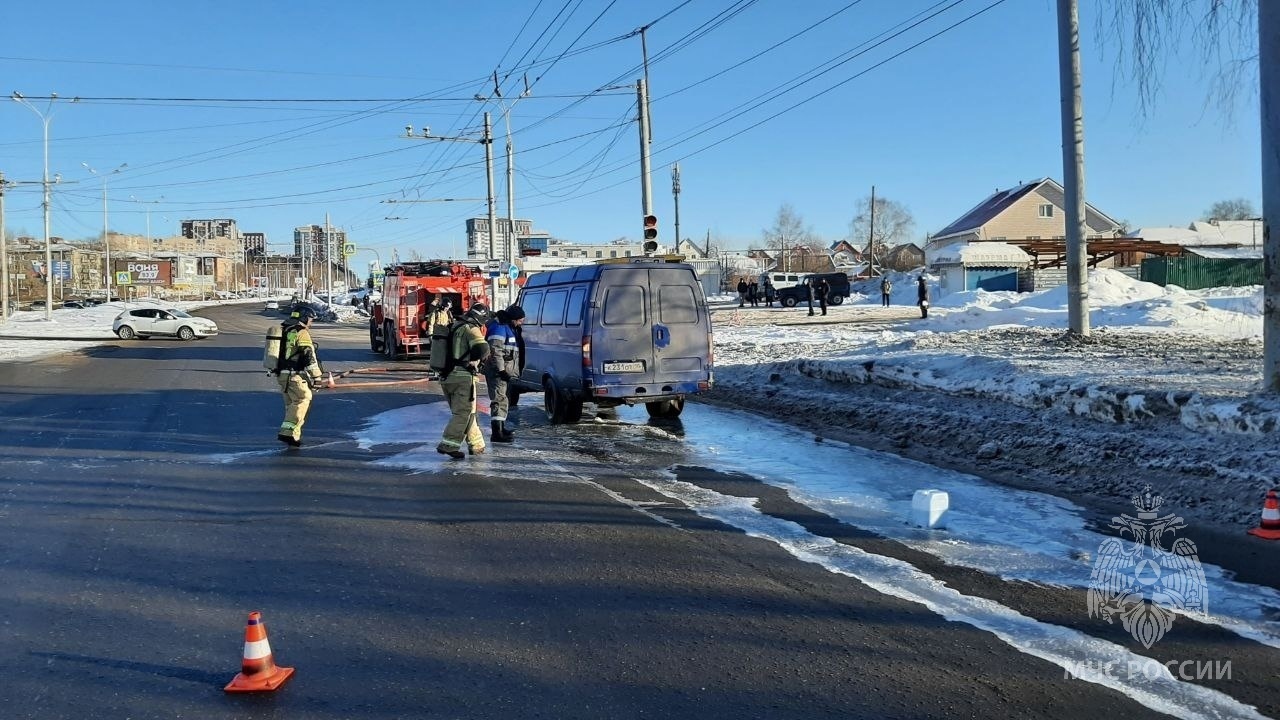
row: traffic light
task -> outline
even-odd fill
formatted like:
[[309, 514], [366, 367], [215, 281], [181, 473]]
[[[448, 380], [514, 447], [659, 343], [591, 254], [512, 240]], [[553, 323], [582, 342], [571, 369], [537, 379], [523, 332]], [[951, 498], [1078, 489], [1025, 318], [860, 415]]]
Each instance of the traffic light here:
[[658, 232], [658, 221], [655, 215], [650, 214], [645, 216], [643, 221], [644, 227], [643, 235], [644, 239], [643, 247], [643, 251], [647, 253], [651, 253], [657, 250], [658, 246], [657, 240]]

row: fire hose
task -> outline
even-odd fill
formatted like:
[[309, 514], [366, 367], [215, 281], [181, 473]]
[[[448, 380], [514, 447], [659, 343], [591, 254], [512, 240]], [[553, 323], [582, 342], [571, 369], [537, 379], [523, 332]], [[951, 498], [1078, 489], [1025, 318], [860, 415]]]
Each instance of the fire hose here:
[[399, 385], [427, 383], [438, 378], [435, 373], [429, 372], [422, 377], [406, 380], [380, 380], [356, 382], [345, 382], [339, 383], [338, 381], [351, 375], [360, 374], [387, 374], [401, 372], [421, 373], [423, 369], [412, 367], [376, 367], [372, 368], [356, 368], [337, 373], [329, 372], [322, 387], [329, 389], [342, 389], [368, 387], [381, 387]]

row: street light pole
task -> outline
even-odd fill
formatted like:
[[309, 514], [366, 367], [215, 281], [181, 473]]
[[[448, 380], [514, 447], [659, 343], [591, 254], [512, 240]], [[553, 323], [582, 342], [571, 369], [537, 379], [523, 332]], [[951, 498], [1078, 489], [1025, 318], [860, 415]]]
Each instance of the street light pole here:
[[120, 172], [127, 167], [127, 163], [123, 163], [109, 173], [100, 174], [93, 168], [86, 163], [81, 162], [82, 166], [86, 168], [90, 173], [101, 177], [103, 186], [103, 223], [104, 261], [104, 282], [106, 295], [105, 302], [111, 302], [111, 290], [113, 279], [113, 274], [110, 255], [110, 248], [108, 214], [108, 205], [107, 184], [109, 176]]
[[43, 126], [43, 174], [42, 178], [43, 196], [43, 216], [45, 255], [45, 294], [46, 298], [45, 313], [47, 322], [52, 320], [53, 293], [52, 289], [53, 273], [50, 234], [50, 188], [48, 154], [49, 127], [53, 114], [53, 105], [58, 96], [55, 92], [50, 94], [48, 105], [43, 113], [24, 98], [21, 93], [14, 91], [10, 98], [28, 108], [40, 118]]

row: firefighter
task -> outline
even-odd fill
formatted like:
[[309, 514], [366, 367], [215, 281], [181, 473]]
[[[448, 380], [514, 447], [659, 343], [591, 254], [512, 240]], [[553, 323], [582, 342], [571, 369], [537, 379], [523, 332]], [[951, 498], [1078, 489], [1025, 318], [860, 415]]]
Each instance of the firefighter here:
[[483, 366], [490, 401], [491, 437], [492, 442], [512, 442], [515, 436], [506, 426], [509, 407], [508, 384], [513, 374], [519, 375], [519, 352], [517, 344], [517, 329], [523, 322], [525, 313], [519, 305], [513, 304], [505, 310], [498, 311], [486, 327], [486, 339], [490, 346], [489, 361]]
[[441, 373], [441, 387], [449, 406], [451, 417], [444, 429], [442, 439], [436, 451], [458, 460], [466, 457], [461, 448], [465, 441], [472, 455], [482, 454], [485, 449], [484, 438], [475, 421], [476, 404], [477, 372], [488, 356], [490, 347], [484, 337], [484, 328], [491, 315], [485, 303], [472, 303], [459, 321], [453, 323], [450, 330], [448, 359]]
[[280, 361], [277, 365], [278, 381], [282, 392], [285, 410], [284, 418], [278, 433], [278, 439], [292, 447], [300, 447], [304, 422], [313, 396], [312, 390], [320, 388], [322, 375], [314, 343], [309, 333], [309, 328], [315, 316], [314, 310], [305, 306], [294, 310], [282, 328]]

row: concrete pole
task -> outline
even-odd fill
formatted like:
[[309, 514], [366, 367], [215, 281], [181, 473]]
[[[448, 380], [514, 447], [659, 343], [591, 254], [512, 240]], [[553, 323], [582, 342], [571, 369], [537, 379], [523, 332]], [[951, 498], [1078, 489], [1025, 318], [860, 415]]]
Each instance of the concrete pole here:
[[[514, 159], [509, 108], [504, 107], [504, 114], [506, 134], [506, 153], [507, 213], [508, 225], [504, 253], [506, 262], [514, 264], [516, 255], [516, 235], [514, 223], [515, 216], [514, 203]], [[508, 278], [506, 305], [514, 304], [516, 288], [515, 283]]]
[[1083, 113], [1081, 67], [1079, 53], [1079, 28], [1077, 0], [1057, 0], [1058, 22], [1061, 111], [1061, 128], [1065, 198], [1065, 220], [1069, 333], [1079, 337], [1090, 336], [1088, 307], [1087, 238], [1085, 211]]
[[333, 304], [333, 240], [329, 213], [326, 211], [325, 226], [325, 257], [327, 292], [327, 304]]
[[[487, 185], [487, 205], [489, 228], [488, 254], [486, 259], [491, 261], [496, 258], [495, 251], [495, 241], [497, 229], [496, 216], [495, 189], [493, 171], [493, 141], [491, 121], [491, 114], [487, 111], [484, 115], [484, 138]], [[490, 304], [496, 304], [499, 285], [499, 281], [496, 276], [491, 279]], [[484, 271], [489, 272], [488, 262]]]
[[44, 131], [44, 165], [42, 182], [43, 192], [43, 225], [45, 249], [45, 294], [46, 302], [45, 309], [46, 321], [52, 321], [53, 289], [53, 275], [50, 226], [50, 197], [51, 193], [48, 169], [48, 141], [49, 117], [42, 116]]
[[644, 79], [637, 81], [639, 113], [640, 145], [641, 150], [640, 159], [641, 167], [642, 215], [646, 216], [653, 214], [652, 195], [650, 173], [650, 148], [647, 88]]
[[679, 198], [681, 190], [680, 179], [680, 169], [678, 163], [674, 163], [671, 171], [672, 181], [672, 189], [674, 201], [674, 226], [675, 234], [674, 238], [675, 247], [674, 249], [678, 250], [681, 240], [680, 229], [679, 202]]
[[0, 324], [6, 324], [9, 311], [9, 270], [7, 254], [7, 240], [5, 232], [5, 215], [4, 206], [5, 180], [2, 172], [0, 172]]
[[1271, 226], [1280, 216], [1280, 66], [1280, 9], [1274, 1], [1258, 2], [1261, 130], [1264, 279], [1264, 304], [1263, 325], [1264, 347], [1263, 386], [1266, 392], [1280, 393], [1280, 237], [1271, 232]]

